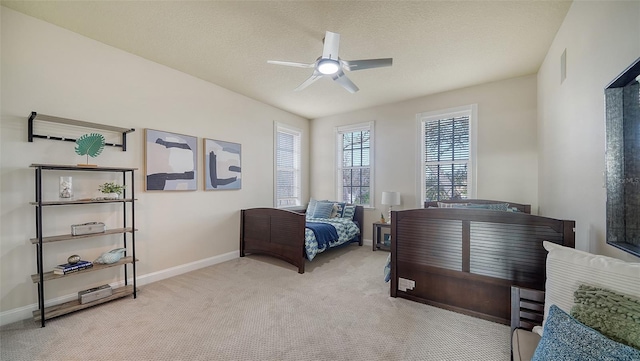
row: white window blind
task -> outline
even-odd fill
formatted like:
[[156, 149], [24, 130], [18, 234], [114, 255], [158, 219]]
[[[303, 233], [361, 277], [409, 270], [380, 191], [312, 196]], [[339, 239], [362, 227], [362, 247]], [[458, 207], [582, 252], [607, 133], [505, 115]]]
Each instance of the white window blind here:
[[337, 177], [337, 199], [349, 203], [361, 205], [368, 207], [372, 206], [373, 202], [373, 186], [372, 182], [373, 176], [373, 122], [336, 128], [337, 136], [337, 162], [338, 166]]
[[472, 122], [475, 106], [455, 111], [444, 111], [438, 114], [419, 114], [421, 129], [421, 183], [422, 203], [427, 200], [460, 199], [471, 198], [475, 191], [473, 176], [474, 152], [474, 143], [472, 135]]
[[278, 123], [276, 123], [275, 146], [275, 158], [276, 162], [275, 177], [275, 208], [281, 208], [299, 206], [301, 205], [300, 174], [301, 132], [297, 130]]

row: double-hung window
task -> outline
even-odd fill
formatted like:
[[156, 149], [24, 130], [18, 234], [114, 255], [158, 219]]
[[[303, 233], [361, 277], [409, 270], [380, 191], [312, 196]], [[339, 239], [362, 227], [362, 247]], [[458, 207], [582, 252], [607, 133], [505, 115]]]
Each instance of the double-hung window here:
[[275, 152], [274, 157], [276, 161], [275, 170], [275, 193], [274, 202], [276, 208], [281, 208], [301, 206], [301, 131], [291, 127], [276, 122], [275, 130]]
[[428, 200], [459, 199], [473, 198], [475, 194], [475, 131], [476, 105], [462, 107], [435, 112], [418, 114], [420, 130], [421, 163], [419, 172], [421, 176], [420, 182], [421, 204]]
[[337, 140], [336, 139], [337, 149], [337, 199], [348, 203], [372, 207], [373, 201], [373, 122], [364, 123], [340, 127], [336, 128]]

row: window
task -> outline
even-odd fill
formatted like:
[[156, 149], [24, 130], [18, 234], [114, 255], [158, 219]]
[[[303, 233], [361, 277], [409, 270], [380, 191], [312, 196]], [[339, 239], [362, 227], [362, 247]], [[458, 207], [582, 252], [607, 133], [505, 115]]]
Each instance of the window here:
[[337, 138], [337, 162], [338, 166], [337, 177], [337, 199], [349, 203], [361, 205], [368, 207], [373, 207], [373, 187], [372, 183], [373, 175], [373, 122], [341, 127], [336, 128]]
[[421, 204], [428, 200], [457, 199], [473, 198], [475, 194], [474, 165], [475, 151], [474, 124], [476, 105], [431, 113], [417, 114], [420, 125], [421, 164], [420, 172], [421, 176], [420, 184]]
[[276, 161], [275, 178], [275, 204], [276, 208], [292, 207], [301, 205], [301, 179], [300, 169], [301, 137], [301, 132], [293, 128], [277, 123], [276, 122], [275, 147], [275, 157]]

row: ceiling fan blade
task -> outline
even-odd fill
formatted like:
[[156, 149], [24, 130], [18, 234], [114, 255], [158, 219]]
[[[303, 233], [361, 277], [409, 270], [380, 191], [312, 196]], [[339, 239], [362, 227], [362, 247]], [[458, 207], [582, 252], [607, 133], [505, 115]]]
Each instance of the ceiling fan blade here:
[[308, 64], [306, 63], [291, 62], [283, 61], [278, 61], [268, 60], [267, 63], [271, 64], [289, 66], [293, 67], [308, 68], [313, 68], [315, 65], [315, 63]]
[[296, 88], [295, 87], [294, 91], [299, 91], [307, 87], [322, 77], [323, 75], [316, 71], [314, 71], [314, 73], [306, 80]]
[[340, 38], [340, 34], [327, 31], [324, 40], [323, 52], [322, 57], [324, 59], [329, 59], [338, 60], [338, 54]]
[[341, 69], [339, 72], [333, 75], [332, 76], [333, 80], [340, 84], [342, 86], [348, 91], [351, 93], [356, 93], [359, 89], [345, 74]]
[[361, 70], [374, 68], [385, 67], [391, 66], [393, 59], [391, 58], [383, 58], [379, 59], [375, 59], [355, 60], [350, 61], [344, 60], [341, 61], [346, 69], [350, 71]]

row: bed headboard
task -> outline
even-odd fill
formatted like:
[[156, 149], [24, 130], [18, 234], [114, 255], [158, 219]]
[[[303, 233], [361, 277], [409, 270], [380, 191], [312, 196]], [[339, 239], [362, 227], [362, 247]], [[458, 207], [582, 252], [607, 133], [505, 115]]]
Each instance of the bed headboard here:
[[438, 203], [457, 204], [497, 204], [508, 203], [510, 208], [517, 208], [521, 212], [529, 214], [531, 213], [531, 205], [527, 204], [521, 204], [512, 202], [495, 200], [473, 199], [455, 199], [451, 200], [429, 201], [424, 202], [424, 208], [438, 207]]
[[364, 216], [364, 207], [359, 205], [356, 205], [356, 209], [353, 220], [357, 224], [360, 231], [359, 239], [360, 243], [360, 245], [362, 245], [364, 232], [363, 234]]

